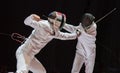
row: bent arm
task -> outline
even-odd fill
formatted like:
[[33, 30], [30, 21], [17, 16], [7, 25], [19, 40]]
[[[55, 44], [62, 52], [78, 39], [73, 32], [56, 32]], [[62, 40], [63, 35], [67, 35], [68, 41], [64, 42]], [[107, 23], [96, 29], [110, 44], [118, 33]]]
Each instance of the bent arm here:
[[92, 26], [86, 31], [87, 33], [93, 36], [96, 36], [97, 34], [97, 27], [96, 23], [93, 22]]
[[39, 15], [38, 17], [37, 15], [35, 19], [35, 14], [31, 14], [31, 15], [27, 17], [24, 21], [24, 24], [32, 27], [33, 28], [37, 28], [42, 24], [39, 23], [40, 19]]

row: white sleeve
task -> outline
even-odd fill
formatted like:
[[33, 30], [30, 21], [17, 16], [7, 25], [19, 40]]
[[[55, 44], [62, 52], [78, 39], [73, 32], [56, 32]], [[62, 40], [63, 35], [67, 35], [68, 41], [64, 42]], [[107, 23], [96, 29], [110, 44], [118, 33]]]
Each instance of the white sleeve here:
[[37, 28], [41, 26], [42, 24], [39, 22], [32, 19], [32, 15], [28, 16], [24, 21], [24, 24], [29, 26], [33, 28]]
[[93, 28], [94, 32], [92, 32], [92, 35], [96, 36], [97, 34], [97, 27], [96, 23], [94, 23]]
[[78, 26], [74, 26], [70, 24], [65, 23], [64, 27], [62, 28], [68, 31], [69, 32], [75, 32], [77, 30]]
[[93, 36], [96, 36], [97, 34], [97, 27], [96, 23], [93, 23], [91, 27], [87, 30], [87, 34], [88, 33]]
[[58, 33], [57, 31], [55, 37], [56, 39], [65, 40], [72, 40], [77, 38], [77, 33], [75, 32], [71, 33], [67, 33], [58, 31]]

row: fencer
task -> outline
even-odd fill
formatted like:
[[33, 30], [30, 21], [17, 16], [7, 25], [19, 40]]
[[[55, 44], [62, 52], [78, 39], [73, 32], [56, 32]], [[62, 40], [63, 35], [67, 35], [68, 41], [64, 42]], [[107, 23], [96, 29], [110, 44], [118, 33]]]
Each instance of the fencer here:
[[24, 21], [25, 25], [29, 26], [33, 28], [34, 28], [31, 34], [30, 35], [22, 45], [18, 47], [18, 49], [16, 51], [17, 67], [16, 73], [28, 73], [30, 69], [33, 73], [46, 73], [46, 69], [44, 67], [41, 63], [35, 56], [37, 54], [38, 54], [43, 47], [54, 38], [64, 40], [68, 39], [66, 40], [69, 40], [76, 39], [79, 34], [75, 32], [73, 33], [66, 33], [60, 32], [60, 30], [63, 26], [66, 21], [66, 17], [65, 14], [55, 11], [51, 12], [48, 16], [48, 20], [43, 20], [40, 18], [41, 17], [35, 14], [32, 14], [25, 19]]
[[90, 13], [85, 13], [83, 16], [81, 21], [79, 25], [78, 26], [74, 26], [70, 24], [67, 24], [67, 22], [63, 28], [68, 31], [71, 32], [77, 31], [76, 30], [81, 32], [80, 37], [79, 35], [77, 43], [76, 48], [75, 58], [74, 59], [72, 68], [71, 73], [79, 73], [81, 68], [83, 65], [84, 63], [85, 65], [85, 73], [93, 73], [94, 66], [95, 60], [96, 50], [96, 46], [95, 42], [96, 40], [97, 30], [96, 32], [97, 27], [96, 23], [94, 21], [95, 17]]

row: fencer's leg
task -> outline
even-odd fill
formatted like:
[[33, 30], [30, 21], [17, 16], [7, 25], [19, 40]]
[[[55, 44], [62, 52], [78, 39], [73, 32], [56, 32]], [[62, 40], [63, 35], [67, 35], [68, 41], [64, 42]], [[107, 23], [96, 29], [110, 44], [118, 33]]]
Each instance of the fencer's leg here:
[[28, 73], [28, 68], [26, 63], [24, 54], [20, 51], [17, 51], [16, 53], [17, 65], [17, 69], [16, 73]]
[[85, 72], [86, 73], [93, 73], [94, 66], [95, 62], [95, 53], [94, 53], [92, 54], [91, 54], [85, 62], [85, 67], [86, 65]]
[[34, 73], [46, 73], [46, 71], [43, 65], [34, 57], [31, 62], [30, 65], [29, 70], [30, 68], [30, 72], [31, 71]]
[[79, 73], [81, 68], [83, 64], [85, 59], [84, 60], [84, 56], [77, 52], [76, 53], [75, 58], [73, 64], [71, 73]]

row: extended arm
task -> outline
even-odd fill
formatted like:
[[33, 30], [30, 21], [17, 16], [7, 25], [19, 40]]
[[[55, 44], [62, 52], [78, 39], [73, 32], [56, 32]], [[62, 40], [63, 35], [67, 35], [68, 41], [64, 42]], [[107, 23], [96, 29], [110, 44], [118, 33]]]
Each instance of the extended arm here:
[[65, 23], [64, 27], [62, 28], [68, 31], [69, 32], [75, 32], [77, 30], [79, 26], [74, 26], [70, 24]]
[[56, 39], [65, 40], [71, 40], [75, 39], [79, 36], [80, 36], [81, 33], [78, 31], [77, 31], [70, 33], [62, 32], [59, 31], [55, 32], [55, 37]]

